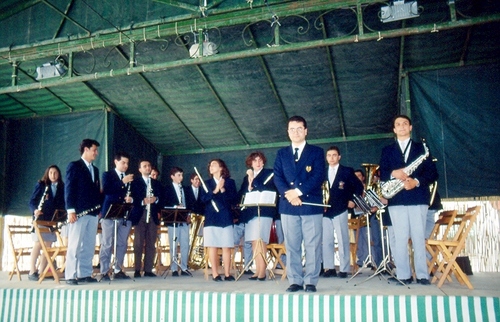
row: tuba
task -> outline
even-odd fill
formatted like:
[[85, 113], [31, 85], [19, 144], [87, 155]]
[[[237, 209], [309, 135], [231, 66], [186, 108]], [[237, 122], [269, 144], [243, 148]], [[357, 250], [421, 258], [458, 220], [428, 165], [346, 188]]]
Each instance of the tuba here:
[[377, 170], [379, 169], [379, 165], [375, 164], [366, 163], [362, 163], [361, 166], [364, 168], [365, 172], [365, 189], [368, 190], [373, 189], [371, 190], [376, 190], [376, 187], [377, 183], [375, 179], [376, 176], [377, 178]]
[[204, 216], [197, 214], [191, 214], [190, 244], [188, 256], [188, 266], [192, 269], [196, 270], [205, 267], [205, 256], [203, 242], [203, 226], [205, 218]]

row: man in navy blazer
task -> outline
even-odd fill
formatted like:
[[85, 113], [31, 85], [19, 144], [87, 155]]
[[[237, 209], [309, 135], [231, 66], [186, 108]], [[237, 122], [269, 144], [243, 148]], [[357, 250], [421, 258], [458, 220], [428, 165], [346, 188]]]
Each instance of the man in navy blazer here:
[[337, 275], [335, 270], [334, 259], [335, 248], [334, 239], [334, 231], [336, 232], [338, 240], [338, 247], [340, 263], [338, 276], [345, 279], [350, 269], [350, 244], [348, 226], [348, 208], [354, 209], [353, 194], [360, 196], [363, 194], [363, 185], [354, 173], [355, 169], [338, 164], [341, 158], [340, 149], [336, 146], [332, 146], [327, 150], [326, 159], [328, 163], [328, 168], [326, 180], [329, 188], [329, 199], [328, 203], [331, 207], [327, 208], [323, 216], [323, 263], [325, 270], [323, 277], [329, 277]]
[[[104, 200], [102, 210], [102, 215], [104, 219], [100, 222], [102, 230], [100, 251], [99, 255], [101, 276], [105, 280], [109, 280], [111, 257], [114, 246], [114, 241], [116, 238], [116, 244], [115, 265], [113, 274], [115, 279], [131, 279], [121, 270], [126, 252], [127, 248], [128, 237], [132, 226], [128, 213], [124, 214], [127, 218], [117, 219], [118, 220], [107, 219], [108, 212], [112, 204], [132, 203], [131, 190], [131, 183], [133, 180], [133, 174], [126, 174], [129, 164], [130, 157], [127, 153], [121, 152], [117, 152], [114, 157], [115, 168], [110, 171], [104, 172], [102, 176]], [[116, 226], [116, 237], [115, 234], [115, 224]]]
[[[321, 260], [322, 224], [323, 211], [322, 202], [322, 191], [321, 187], [324, 177], [324, 157], [323, 150], [319, 147], [307, 144], [306, 140], [307, 132], [307, 122], [302, 116], [293, 116], [288, 121], [288, 134], [292, 145], [278, 150], [274, 166], [274, 182], [280, 195], [279, 204], [287, 254], [287, 275], [290, 285], [287, 292], [295, 292], [301, 290], [305, 286], [305, 292], [315, 292], [319, 277]], [[302, 241], [304, 242], [306, 260], [304, 273], [302, 265], [302, 253], [301, 249]]]
[[[130, 218], [133, 226], [135, 226], [134, 243], [134, 263], [135, 269], [134, 278], [141, 278], [141, 268], [144, 267], [144, 277], [154, 277], [157, 275], [152, 272], [156, 251], [157, 227], [160, 223], [158, 214], [161, 208], [162, 188], [160, 182], [150, 177], [152, 168], [149, 160], [141, 160], [139, 163], [139, 171], [142, 175], [135, 178], [132, 184], [132, 189], [133, 207]], [[143, 253], [144, 248], [144, 266], [142, 257]]]
[[92, 263], [92, 259], [94, 255], [95, 244], [98, 222], [98, 216], [101, 205], [101, 196], [100, 189], [99, 170], [91, 163], [97, 158], [99, 143], [92, 139], [84, 139], [80, 145], [81, 159], [71, 162], [66, 169], [65, 190], [65, 200], [68, 216], [68, 243], [65, 273], [66, 283], [72, 285], [77, 285], [81, 282], [96, 282], [97, 280], [91, 277], [93, 272]]
[[393, 129], [397, 140], [392, 144], [384, 148], [381, 155], [380, 168], [381, 181], [385, 182], [391, 179], [395, 178], [404, 182], [404, 189], [388, 200], [388, 208], [395, 236], [395, 244], [391, 244], [395, 263], [397, 270], [397, 278], [405, 284], [413, 282], [408, 250], [408, 241], [411, 237], [413, 250], [415, 272], [418, 284], [429, 285], [429, 279], [426, 262], [425, 235], [426, 216], [430, 200], [429, 184], [438, 178], [437, 170], [430, 155], [410, 174], [405, 173], [405, 168], [418, 158], [426, 153], [422, 143], [410, 139], [412, 127], [410, 118], [404, 115], [398, 115], [393, 120]]

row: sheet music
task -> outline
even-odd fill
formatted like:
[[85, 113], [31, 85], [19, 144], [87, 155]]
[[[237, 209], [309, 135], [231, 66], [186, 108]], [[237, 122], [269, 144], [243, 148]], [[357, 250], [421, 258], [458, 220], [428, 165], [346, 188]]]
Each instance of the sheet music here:
[[273, 206], [275, 205], [276, 197], [276, 192], [274, 191], [253, 191], [245, 194], [243, 205], [269, 205]]

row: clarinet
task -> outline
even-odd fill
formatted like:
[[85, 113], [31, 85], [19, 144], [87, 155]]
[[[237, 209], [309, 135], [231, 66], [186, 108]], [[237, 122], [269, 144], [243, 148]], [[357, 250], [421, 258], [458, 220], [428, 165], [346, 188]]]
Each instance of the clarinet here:
[[[38, 205], [37, 210], [42, 211], [43, 206], [48, 193], [49, 185], [46, 185], [46, 187]], [[32, 223], [30, 231], [34, 232], [34, 226]], [[33, 220], [33, 222], [37, 220], [38, 220], [39, 217], [37, 215]]]
[[[82, 217], [101, 208], [101, 205], [97, 205], [89, 209], [87, 209], [75, 215], [77, 220]], [[69, 220], [67, 220], [61, 224], [61, 227], [65, 225], [69, 224]]]
[[[153, 193], [151, 185], [151, 178], [149, 178], [146, 190], [146, 198], [148, 198], [148, 203], [150, 198], [154, 195], [151, 194]], [[146, 206], [146, 222], [147, 224], [150, 222], [151, 212], [151, 205], [149, 202]]]
[[[131, 183], [129, 182], [128, 184], [127, 191], [125, 196], [124, 203], [126, 203], [126, 199], [128, 199], [131, 195]], [[128, 210], [123, 220], [123, 226], [127, 226], [127, 224], [126, 222], [128, 218], [129, 213]]]

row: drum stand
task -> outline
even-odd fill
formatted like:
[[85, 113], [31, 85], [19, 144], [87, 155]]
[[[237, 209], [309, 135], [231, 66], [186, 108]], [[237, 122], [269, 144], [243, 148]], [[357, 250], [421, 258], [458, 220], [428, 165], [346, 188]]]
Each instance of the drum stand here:
[[[244, 268], [239, 274], [236, 279], [237, 282], [245, 272], [248, 269], [258, 256], [262, 256], [265, 266], [266, 264], [266, 270], [268, 270], [270, 278], [271, 278], [276, 281], [274, 273], [272, 269], [268, 268], [269, 264], [269, 263], [264, 252], [264, 243], [261, 237], [260, 236], [260, 206], [261, 205], [257, 204], [258, 215], [259, 229], [259, 238], [257, 241], [257, 247], [259, 250], [258, 252], [254, 252], [252, 258]], [[247, 206], [255, 206], [253, 205], [244, 205]]]

